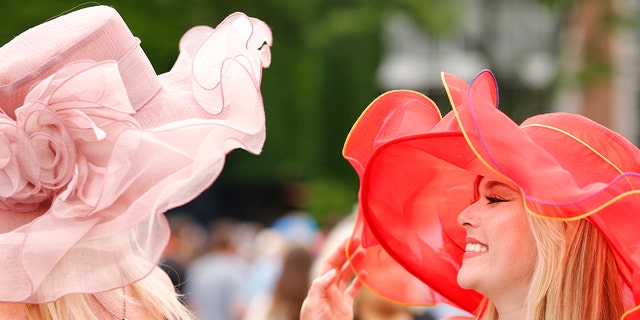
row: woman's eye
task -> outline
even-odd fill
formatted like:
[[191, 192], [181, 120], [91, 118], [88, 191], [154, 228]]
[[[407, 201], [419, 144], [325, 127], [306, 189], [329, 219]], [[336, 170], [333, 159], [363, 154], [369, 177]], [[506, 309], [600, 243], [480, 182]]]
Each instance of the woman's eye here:
[[486, 198], [489, 204], [504, 202], [508, 201], [507, 200], [494, 196], [487, 196], [484, 198]]

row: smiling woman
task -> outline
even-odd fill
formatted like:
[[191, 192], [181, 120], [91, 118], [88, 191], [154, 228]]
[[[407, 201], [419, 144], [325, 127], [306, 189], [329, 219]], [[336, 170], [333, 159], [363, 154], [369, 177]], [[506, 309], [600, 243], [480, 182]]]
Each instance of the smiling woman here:
[[[509, 307], [522, 307], [527, 295], [527, 288], [531, 280], [536, 259], [536, 252], [535, 241], [524, 210], [522, 197], [516, 189], [505, 182], [482, 179], [479, 186], [480, 199], [461, 212], [457, 219], [466, 232], [466, 245], [461, 267], [457, 275], [458, 284], [464, 288], [475, 290], [490, 298], [494, 304]], [[526, 319], [522, 314], [517, 319]]]
[[[313, 283], [302, 311], [302, 320], [349, 319], [348, 304], [363, 285], [392, 301], [408, 304], [427, 305], [446, 303], [473, 313], [475, 319], [491, 320], [500, 319], [599, 320], [640, 319], [640, 253], [635, 249], [640, 240], [637, 230], [640, 221], [640, 150], [618, 134], [582, 116], [564, 113], [551, 113], [533, 117], [518, 125], [497, 109], [498, 95], [494, 76], [483, 70], [470, 85], [448, 73], [442, 76], [453, 110], [443, 118], [433, 102], [420, 94], [408, 91], [393, 91], [382, 95], [369, 106], [355, 124], [345, 143], [344, 154], [360, 177], [360, 208], [357, 223], [344, 251], [338, 251], [326, 261], [323, 274]], [[354, 270], [358, 279], [348, 284]], [[343, 310], [339, 314], [325, 310]]]

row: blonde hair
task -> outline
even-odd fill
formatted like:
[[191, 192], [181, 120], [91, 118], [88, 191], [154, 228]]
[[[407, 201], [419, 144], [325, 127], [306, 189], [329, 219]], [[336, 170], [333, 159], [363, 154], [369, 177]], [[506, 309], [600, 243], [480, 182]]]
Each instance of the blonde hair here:
[[130, 286], [132, 292], [128, 292], [126, 297], [118, 290], [96, 294], [71, 294], [53, 302], [44, 304], [27, 304], [27, 319], [32, 320], [69, 320], [73, 319], [102, 320], [100, 311], [95, 311], [95, 300], [104, 301], [122, 301], [127, 298], [127, 305], [142, 307], [155, 319], [186, 320], [192, 320], [196, 318], [179, 300], [175, 291], [159, 278], [152, 276], [148, 276]]
[[[549, 319], [560, 320], [619, 320], [624, 311], [622, 292], [622, 284], [612, 250], [598, 230], [585, 219], [574, 221], [562, 221], [538, 218], [528, 215], [531, 228], [536, 242], [538, 254], [526, 303], [526, 319], [537, 320]], [[487, 299], [482, 305], [480, 319], [491, 320], [498, 319], [497, 309]]]

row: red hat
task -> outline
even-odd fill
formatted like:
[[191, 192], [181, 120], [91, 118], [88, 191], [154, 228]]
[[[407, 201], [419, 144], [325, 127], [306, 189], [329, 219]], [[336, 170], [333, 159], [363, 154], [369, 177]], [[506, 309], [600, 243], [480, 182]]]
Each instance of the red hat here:
[[394, 91], [384, 94], [371, 103], [355, 124], [346, 141], [343, 153], [360, 177], [360, 211], [354, 232], [346, 250], [355, 273], [366, 272], [365, 285], [391, 300], [401, 303], [424, 305], [445, 302], [474, 313], [483, 297], [475, 291], [462, 289], [456, 280], [465, 246], [465, 232], [456, 220], [457, 216], [475, 197], [475, 181], [478, 176], [491, 176], [509, 179], [523, 192], [525, 211], [535, 216], [564, 220], [587, 219], [596, 226], [612, 248], [625, 286], [625, 305], [628, 319], [639, 317], [640, 291], [640, 214], [640, 151], [631, 143], [616, 133], [580, 115], [563, 113], [552, 113], [535, 116], [518, 125], [497, 109], [498, 93], [494, 76], [488, 71], [482, 71], [470, 85], [450, 74], [443, 74], [443, 79], [453, 110], [442, 119], [436, 105], [424, 95], [409, 91]]

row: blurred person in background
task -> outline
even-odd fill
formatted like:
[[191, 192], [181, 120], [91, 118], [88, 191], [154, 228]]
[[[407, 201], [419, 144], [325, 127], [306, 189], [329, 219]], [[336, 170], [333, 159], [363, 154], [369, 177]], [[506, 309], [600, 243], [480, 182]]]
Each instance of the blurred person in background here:
[[246, 293], [249, 301], [258, 300], [262, 299], [262, 295], [268, 295], [272, 294], [275, 284], [282, 272], [283, 258], [287, 251], [288, 246], [280, 232], [270, 228], [264, 228], [258, 232], [253, 240], [253, 253], [251, 257], [248, 278], [248, 283]]
[[171, 232], [170, 238], [159, 265], [159, 267], [165, 271], [176, 289], [176, 292], [181, 295], [184, 293], [183, 286], [186, 279], [186, 269], [192, 262], [196, 258], [201, 254], [207, 237], [205, 229], [190, 216], [188, 212], [174, 212], [168, 215], [168, 219]]
[[282, 268], [271, 292], [264, 292], [256, 297], [252, 302], [250, 307], [245, 316], [244, 320], [298, 320], [300, 317], [300, 311], [302, 304], [310, 285], [310, 273], [313, 260], [309, 250], [305, 247], [297, 245], [287, 247], [282, 263]]
[[238, 253], [236, 244], [233, 240], [233, 235], [238, 225], [235, 221], [228, 219], [222, 219], [212, 222], [208, 230], [206, 248], [205, 253], [193, 261], [187, 270], [186, 275], [187, 279], [184, 284], [185, 298], [188, 305], [200, 320], [237, 320], [242, 319], [247, 305], [245, 290], [247, 283], [248, 266], [246, 260]]

